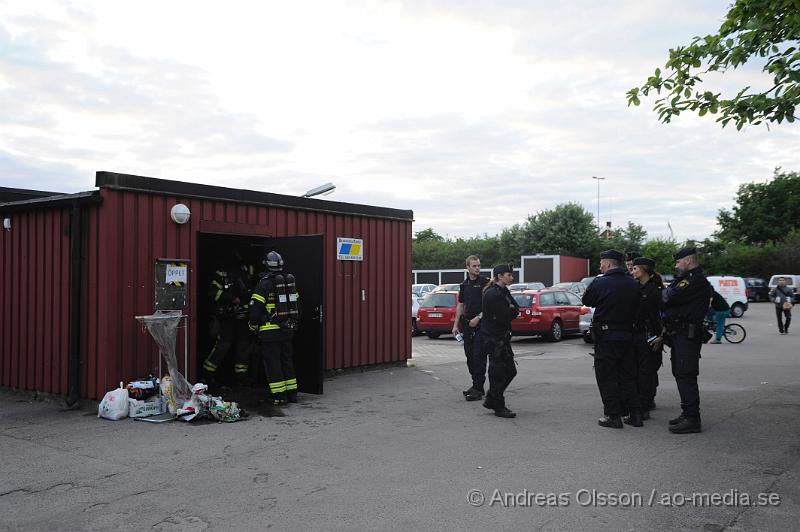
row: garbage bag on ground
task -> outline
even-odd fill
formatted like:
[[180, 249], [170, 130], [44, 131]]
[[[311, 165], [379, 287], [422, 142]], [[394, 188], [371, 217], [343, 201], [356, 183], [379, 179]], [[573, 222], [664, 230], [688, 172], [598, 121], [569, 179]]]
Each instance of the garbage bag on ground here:
[[110, 420], [118, 420], [127, 417], [129, 412], [129, 401], [128, 390], [124, 388], [121, 381], [119, 388], [107, 392], [101, 402], [98, 408], [98, 416]]
[[175, 353], [177, 330], [183, 311], [159, 311], [152, 315], [136, 317], [146, 328], [158, 345], [160, 353], [166, 363], [169, 374], [172, 380], [172, 392], [178, 404], [184, 401], [189, 400], [192, 394], [191, 385], [179, 370]]
[[211, 418], [221, 422], [234, 422], [242, 418], [243, 413], [239, 408], [237, 403], [224, 401], [221, 397], [211, 396], [207, 395], [208, 386], [202, 383], [196, 383], [193, 388], [193, 393], [191, 399], [185, 402], [182, 407], [177, 410], [177, 414], [180, 420], [189, 421], [196, 419]]

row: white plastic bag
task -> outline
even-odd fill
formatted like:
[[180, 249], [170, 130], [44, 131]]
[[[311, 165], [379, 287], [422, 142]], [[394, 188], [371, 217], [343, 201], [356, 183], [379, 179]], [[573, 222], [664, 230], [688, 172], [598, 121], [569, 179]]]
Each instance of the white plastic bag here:
[[111, 420], [118, 420], [127, 417], [129, 413], [129, 397], [128, 390], [123, 387], [123, 383], [121, 381], [119, 388], [113, 390], [106, 393], [98, 408], [98, 417], [105, 418]]

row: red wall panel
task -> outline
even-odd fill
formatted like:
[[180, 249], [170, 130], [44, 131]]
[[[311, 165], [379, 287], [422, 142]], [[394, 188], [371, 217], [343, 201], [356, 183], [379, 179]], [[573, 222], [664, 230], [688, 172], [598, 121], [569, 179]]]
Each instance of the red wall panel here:
[[560, 282], [569, 282], [578, 281], [583, 278], [588, 276], [588, 259], [568, 256], [560, 256]]
[[2, 296], [0, 307], [0, 385], [59, 394], [66, 394], [68, 336], [69, 328], [69, 284], [62, 281], [69, 278], [70, 271], [69, 254], [69, 211], [55, 208], [51, 210], [11, 213], [12, 230], [0, 233], [0, 292]]

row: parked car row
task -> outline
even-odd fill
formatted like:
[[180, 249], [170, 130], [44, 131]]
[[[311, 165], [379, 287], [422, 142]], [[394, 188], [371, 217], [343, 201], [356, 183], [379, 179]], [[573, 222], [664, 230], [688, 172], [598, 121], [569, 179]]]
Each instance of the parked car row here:
[[[539, 335], [551, 341], [558, 341], [568, 334], [581, 334], [586, 342], [590, 342], [589, 329], [594, 310], [581, 304], [581, 296], [596, 277], [586, 277], [579, 282], [558, 283], [548, 289], [541, 283], [515, 283], [509, 287], [520, 307], [520, 314], [512, 323], [512, 334], [516, 336]], [[431, 338], [437, 338], [443, 334], [450, 334], [454, 325], [459, 284], [422, 284], [412, 286], [412, 335], [426, 334]], [[750, 301], [765, 301], [769, 299], [769, 292], [776, 286], [778, 277], [786, 277], [788, 287], [796, 289], [800, 284], [800, 275], [786, 275], [774, 275], [768, 283], [763, 279], [728, 276], [709, 276], [708, 280], [717, 292], [723, 296], [731, 307], [731, 317], [741, 318], [748, 309]], [[662, 276], [666, 284], [674, 276]], [[796, 303], [800, 297], [796, 290], [795, 297]]]

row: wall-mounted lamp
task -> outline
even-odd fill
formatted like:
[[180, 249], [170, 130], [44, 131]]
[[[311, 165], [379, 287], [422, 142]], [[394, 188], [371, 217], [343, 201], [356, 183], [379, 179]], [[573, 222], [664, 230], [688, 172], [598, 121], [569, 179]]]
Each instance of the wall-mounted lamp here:
[[184, 204], [180, 203], [173, 206], [170, 211], [171, 219], [176, 223], [180, 225], [184, 224], [189, 221], [191, 214], [189, 208]]
[[11, 218], [6, 216], [3, 220], [3, 227], [5, 230], [10, 232], [12, 227]]

